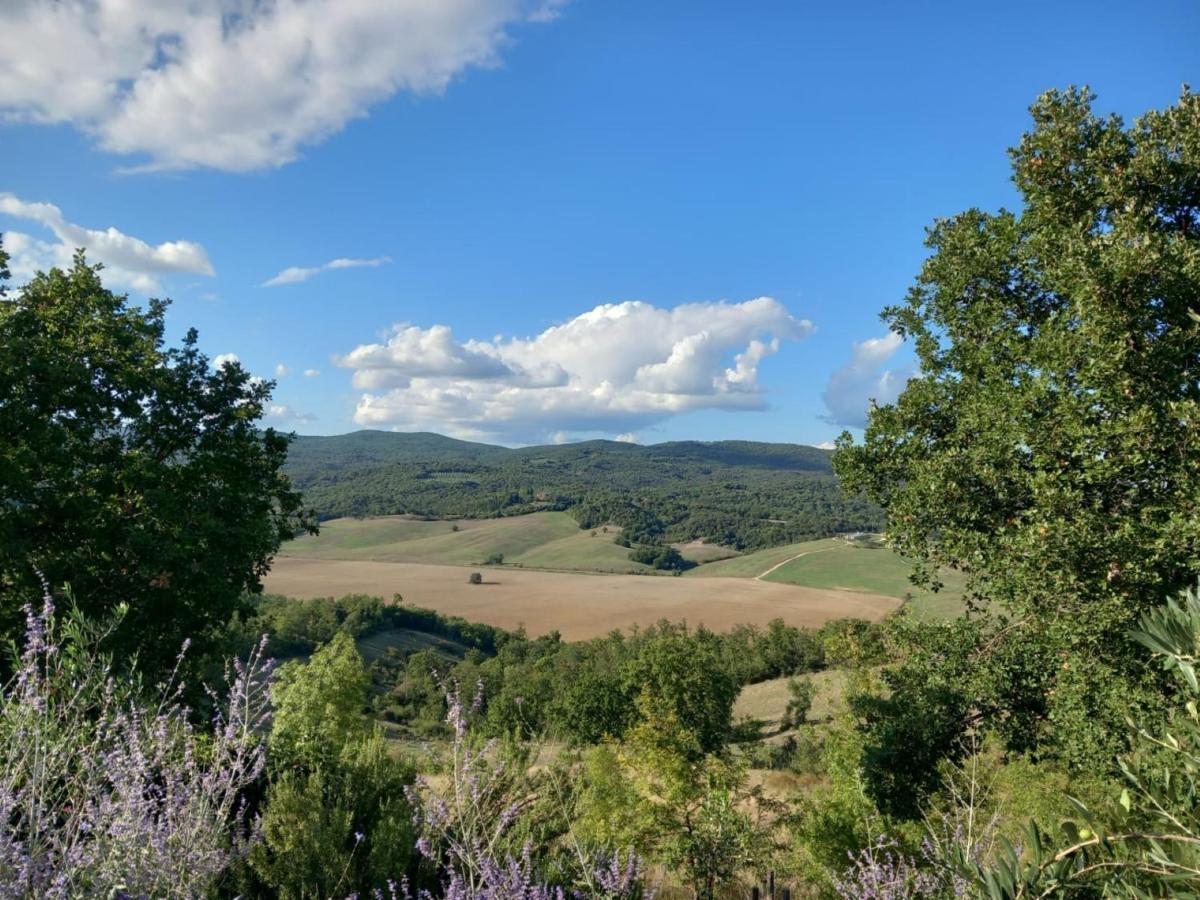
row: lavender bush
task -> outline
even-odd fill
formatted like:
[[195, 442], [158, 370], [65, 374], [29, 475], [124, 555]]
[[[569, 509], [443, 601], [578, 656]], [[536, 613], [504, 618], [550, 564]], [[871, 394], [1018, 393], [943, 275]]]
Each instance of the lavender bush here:
[[197, 732], [180, 700], [182, 685], [173, 677], [152, 705], [141, 701], [113, 677], [110, 665], [95, 650], [96, 636], [76, 621], [65, 626], [71, 641], [58, 641], [53, 600], [48, 590], [40, 613], [26, 607], [26, 633], [16, 675], [0, 698], [0, 898], [63, 898], [84, 896], [195, 897], [210, 896], [222, 875], [256, 837], [243, 805], [243, 790], [261, 775], [266, 757], [260, 737], [267, 723], [267, 663], [261, 645], [245, 663], [234, 662], [227, 671], [228, 695], [217, 707], [211, 731]]
[[[448, 712], [446, 718], [453, 731], [445, 788], [437, 788], [430, 780], [419, 778], [408, 794], [414, 809], [414, 821], [421, 833], [416, 849], [437, 869], [442, 883], [440, 894], [450, 900], [565, 900], [569, 898], [609, 898], [613, 900], [641, 900], [653, 895], [645, 889], [641, 863], [635, 854], [589, 854], [574, 840], [569, 841], [570, 889], [548, 884], [538, 876], [532, 857], [532, 844], [526, 841], [518, 852], [512, 847], [523, 816], [529, 814], [537, 799], [537, 789], [527, 776], [525, 767], [500, 758], [495, 741], [474, 749], [468, 735], [469, 719], [482, 708], [482, 685], [478, 685], [471, 705], [464, 704], [458, 684], [445, 685]], [[410, 896], [406, 885], [392, 886], [389, 895], [376, 894], [387, 899]], [[418, 896], [428, 900], [430, 893], [420, 892]]]
[[841, 900], [917, 900], [921, 898], [946, 898], [963, 896], [967, 884], [930, 857], [934, 846], [928, 842], [923, 844], [923, 858], [918, 858], [903, 851], [894, 840], [881, 836], [866, 847], [850, 855], [850, 865], [842, 875], [834, 879], [834, 890]]

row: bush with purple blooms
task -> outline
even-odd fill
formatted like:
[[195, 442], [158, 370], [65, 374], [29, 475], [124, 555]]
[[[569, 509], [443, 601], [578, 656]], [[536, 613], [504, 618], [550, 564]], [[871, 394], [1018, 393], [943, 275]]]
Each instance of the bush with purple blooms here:
[[937, 865], [931, 857], [932, 845], [924, 844], [925, 858], [919, 859], [907, 853], [894, 841], [882, 836], [866, 847], [850, 855], [850, 864], [842, 876], [834, 878], [834, 889], [840, 900], [919, 900], [923, 898], [961, 897], [967, 886], [965, 880], [955, 875], [950, 869]]
[[[453, 733], [447, 770], [439, 785], [420, 777], [408, 793], [420, 835], [416, 848], [435, 870], [442, 897], [458, 900], [565, 900], [569, 897], [606, 898], [610, 900], [641, 900], [653, 895], [646, 887], [640, 859], [633, 853], [591, 852], [570, 835], [571, 822], [559, 823], [565, 829], [561, 858], [555, 860], [556, 883], [548, 883], [533, 861], [533, 844], [527, 839], [517, 848], [523, 817], [531, 817], [540, 797], [522, 759], [504, 759], [495, 740], [476, 747], [468, 734], [469, 719], [482, 709], [482, 685], [477, 685], [472, 703], [465, 705], [458, 684], [446, 685], [447, 719]], [[393, 885], [392, 896], [399, 896]]]
[[194, 897], [210, 896], [233, 862], [243, 856], [256, 833], [244, 806], [245, 791], [262, 773], [266, 756], [260, 736], [268, 723], [267, 676], [270, 668], [258, 651], [227, 669], [228, 695], [220, 702], [215, 696], [212, 728], [202, 733], [191, 724], [189, 711], [178, 702], [182, 686], [173, 678], [149, 704], [115, 677], [110, 663], [96, 649], [100, 635], [73, 618], [57, 626], [53, 600], [47, 590], [40, 613], [27, 606], [24, 648], [17, 662], [17, 673], [0, 698], [0, 896], [7, 898], [71, 898], [87, 896]]

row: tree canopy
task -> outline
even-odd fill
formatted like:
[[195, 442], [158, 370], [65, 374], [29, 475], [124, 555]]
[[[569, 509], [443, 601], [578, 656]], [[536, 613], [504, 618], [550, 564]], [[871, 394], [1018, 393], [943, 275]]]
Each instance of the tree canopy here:
[[1063, 751], [1080, 758], [1105, 752], [1106, 735], [1120, 734], [1124, 703], [1157, 693], [1128, 634], [1140, 613], [1184, 586], [1200, 566], [1200, 224], [1200, 99], [1186, 90], [1173, 108], [1149, 112], [1129, 128], [1117, 117], [1095, 115], [1089, 90], [1046, 92], [1031, 108], [1034, 126], [1011, 152], [1014, 182], [1023, 199], [1022, 210], [987, 213], [975, 208], [934, 224], [927, 236], [931, 254], [905, 301], [884, 311], [885, 322], [914, 345], [921, 369], [894, 404], [872, 409], [862, 445], [843, 433], [834, 464], [848, 489], [864, 491], [888, 510], [888, 535], [902, 553], [918, 561], [916, 579], [928, 583], [945, 564], [970, 572], [974, 593], [1002, 617], [995, 628], [980, 630], [977, 648], [1001, 674], [973, 701], [994, 709], [996, 722], [1019, 710], [1023, 720], [1050, 723]]
[[[255, 593], [279, 544], [314, 525], [282, 471], [290, 438], [258, 424], [274, 384], [255, 379], [235, 362], [213, 370], [190, 330], [177, 348], [164, 345], [165, 301], [154, 299], [141, 308], [103, 287], [99, 265], [89, 265], [80, 252], [71, 269], [40, 273], [0, 302], [0, 633], [14, 635], [21, 607], [48, 586], [70, 585], [74, 600], [85, 614], [103, 619], [120, 603], [129, 609], [111, 640], [114, 650], [136, 654], [149, 671], [170, 663], [186, 637], [203, 645], [223, 629], [247, 592]], [[0, 288], [9, 277], [0, 249]]]

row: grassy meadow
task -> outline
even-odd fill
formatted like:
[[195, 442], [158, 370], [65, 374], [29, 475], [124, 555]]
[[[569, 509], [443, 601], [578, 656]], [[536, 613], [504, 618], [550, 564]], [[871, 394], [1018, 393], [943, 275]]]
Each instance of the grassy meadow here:
[[[285, 545], [279, 556], [296, 559], [455, 566], [480, 566], [501, 555], [505, 566], [565, 573], [639, 575], [665, 575], [628, 558], [629, 550], [613, 542], [620, 529], [614, 526], [583, 530], [566, 512], [540, 512], [526, 515], [486, 519], [430, 520], [401, 516], [335, 519], [322, 523], [320, 535], [303, 537]], [[698, 564], [684, 577], [753, 579], [776, 584], [890, 597], [906, 601], [919, 616], [929, 619], [951, 618], [961, 612], [965, 578], [952, 570], [943, 573], [944, 587], [936, 593], [917, 588], [908, 581], [909, 565], [902, 557], [876, 543], [831, 538], [780, 546], [749, 553], [697, 541], [675, 545], [685, 557]]]
[[915, 587], [908, 579], [911, 566], [904, 558], [882, 546], [855, 543], [837, 538], [786, 545], [711, 563], [689, 571], [687, 577], [733, 577], [756, 578], [769, 582], [825, 589], [879, 594], [906, 601], [916, 614], [925, 619], [953, 618], [962, 612], [966, 578], [960, 573], [948, 570], [941, 573], [944, 585], [937, 593]]
[[[747, 685], [741, 689], [734, 707], [734, 720], [751, 719], [762, 722], [767, 736], [783, 732], [781, 725], [790, 698], [788, 683], [793, 679], [789, 676], [769, 680]], [[815, 687], [813, 702], [806, 719], [810, 722], [824, 722], [832, 716], [844, 688], [846, 673], [839, 669], [828, 669], [807, 675]]]
[[428, 520], [394, 516], [361, 519], [345, 518], [323, 522], [319, 536], [305, 536], [284, 546], [280, 556], [299, 558], [467, 566], [485, 565], [488, 559], [502, 554], [505, 565], [571, 571], [629, 574], [654, 574], [652, 567], [628, 560], [628, 549], [613, 543], [617, 528], [582, 530], [571, 516], [563, 512], [540, 512], [526, 515], [488, 519]]

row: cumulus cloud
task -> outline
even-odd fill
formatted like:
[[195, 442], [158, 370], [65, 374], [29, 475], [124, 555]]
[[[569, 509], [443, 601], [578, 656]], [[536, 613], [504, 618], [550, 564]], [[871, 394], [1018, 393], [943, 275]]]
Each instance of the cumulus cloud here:
[[362, 267], [376, 267], [392, 262], [388, 256], [368, 259], [338, 258], [321, 265], [313, 267], [289, 267], [262, 283], [262, 287], [269, 287], [300, 283], [320, 273], [331, 270]]
[[617, 435], [614, 439], [618, 442], [636, 444], [640, 443], [638, 435], [631, 432], [626, 432]]
[[545, 0], [541, 5], [534, 8], [528, 15], [528, 20], [532, 22], [551, 22], [557, 19], [561, 14], [562, 10], [567, 4], [568, 0]]
[[278, 363], [275, 367], [274, 372], [276, 378], [283, 378], [288, 376], [291, 371], [284, 363]]
[[495, 66], [516, 22], [553, 20], [562, 3], [521, 0], [161, 0], [135, 4], [124, 0], [8, 0], [0, 5], [0, 112], [22, 120], [45, 124], [68, 123], [91, 135], [103, 150], [145, 158], [144, 169], [179, 169], [202, 166], [239, 172], [282, 165], [298, 157], [301, 147], [322, 141], [397, 92], [438, 93], [467, 68]]
[[238, 355], [234, 353], [222, 353], [213, 358], [211, 366], [215, 369], [220, 369], [229, 364], [236, 364], [241, 362]]
[[303, 371], [304, 376], [309, 378], [316, 377], [320, 375], [320, 370], [313, 368], [308, 368]]
[[334, 362], [353, 371], [353, 386], [363, 391], [354, 416], [359, 425], [407, 430], [432, 430], [459, 436], [523, 443], [589, 433], [631, 433], [675, 415], [699, 409], [756, 410], [767, 404], [757, 373], [763, 360], [779, 350], [782, 341], [798, 340], [812, 331], [812, 323], [793, 317], [778, 301], [766, 296], [740, 303], [718, 302], [687, 304], [667, 309], [636, 301], [602, 305], [530, 338], [457, 339], [448, 326], [395, 325], [385, 342], [360, 345]]
[[916, 374], [916, 369], [911, 364], [888, 369], [888, 364], [903, 344], [902, 338], [893, 331], [882, 337], [868, 339], [854, 344], [851, 359], [832, 374], [822, 396], [829, 413], [824, 417], [829, 423], [859, 428], [865, 426], [868, 408], [872, 401], [880, 405], [893, 403], [903, 390], [908, 380]]
[[110, 227], [103, 230], [87, 228], [68, 221], [59, 207], [49, 203], [25, 201], [10, 193], [0, 193], [0, 215], [34, 223], [45, 229], [55, 240], [47, 240], [9, 229], [4, 232], [4, 247], [10, 253], [13, 273], [18, 280], [27, 279], [39, 270], [70, 266], [76, 248], [87, 249], [90, 261], [104, 263], [106, 282], [147, 293], [161, 290], [158, 276], [174, 273], [188, 273], [212, 276], [215, 272], [204, 248], [191, 241], [170, 241], [154, 245]]
[[316, 416], [309, 413], [302, 413], [285, 404], [270, 404], [264, 411], [264, 420], [271, 423], [283, 425], [309, 424], [316, 421]]

